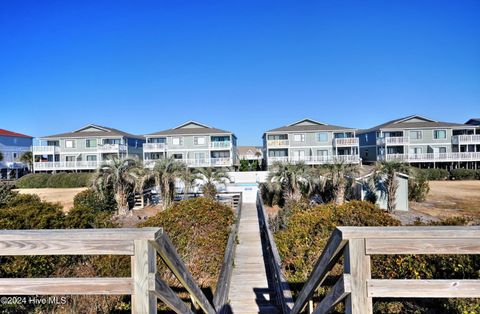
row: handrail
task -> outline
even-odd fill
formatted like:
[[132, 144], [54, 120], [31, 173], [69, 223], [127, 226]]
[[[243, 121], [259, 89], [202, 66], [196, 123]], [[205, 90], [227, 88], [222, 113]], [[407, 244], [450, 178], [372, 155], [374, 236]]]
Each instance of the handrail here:
[[228, 313], [227, 306], [232, 274], [234, 265], [234, 259], [236, 250], [237, 238], [239, 227], [241, 215], [242, 205], [242, 192], [238, 192], [239, 196], [239, 200], [236, 211], [235, 223], [231, 226], [231, 230], [229, 236], [222, 266], [217, 284], [216, 290], [214, 294], [213, 302], [217, 313]]
[[260, 192], [257, 192], [257, 199], [256, 204], [259, 217], [260, 231], [263, 235], [264, 243], [267, 253], [267, 261], [273, 282], [275, 293], [276, 304], [281, 309], [282, 313], [289, 313], [293, 305], [293, 299], [289, 285], [282, 272], [280, 255], [279, 254], [273, 236], [269, 227], [268, 217], [265, 211]]
[[157, 313], [157, 298], [161, 299], [165, 304], [178, 313], [193, 313], [189, 308], [158, 275], [156, 261], [157, 253], [189, 293], [192, 300], [197, 305], [206, 313], [216, 313], [214, 308], [196, 283], [165, 233], [162, 228], [127, 228], [123, 229], [87, 229], [35, 230], [0, 230], [0, 256], [55, 255], [132, 255], [132, 277], [118, 278], [0, 278], [0, 295], [123, 295], [128, 294], [132, 295], [132, 313]]
[[480, 280], [412, 280], [408, 279], [396, 280], [371, 279], [371, 272], [370, 255], [381, 254], [480, 254], [480, 226], [460, 227], [456, 226], [420, 227], [413, 226], [409, 227], [339, 227], [335, 229], [328, 241], [310, 276], [298, 296], [290, 314], [297, 314], [302, 311], [314, 293], [322, 284], [343, 253], [344, 259], [344, 274], [313, 311], [313, 313], [325, 313], [331, 311], [336, 304], [347, 298], [345, 305], [347, 313], [358, 314], [372, 313], [372, 297], [379, 298], [420, 298], [424, 297], [433, 298], [480, 298]]

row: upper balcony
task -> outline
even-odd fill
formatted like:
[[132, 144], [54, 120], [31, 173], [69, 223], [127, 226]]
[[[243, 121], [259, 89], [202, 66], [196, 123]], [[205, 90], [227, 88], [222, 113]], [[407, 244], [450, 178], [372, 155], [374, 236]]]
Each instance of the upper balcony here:
[[41, 155], [46, 154], [44, 155], [51, 154], [59, 154], [60, 150], [60, 147], [58, 146], [32, 146], [32, 150], [33, 154]]
[[378, 161], [400, 161], [413, 163], [418, 162], [451, 162], [474, 161], [480, 161], [480, 152], [452, 152], [448, 153], [432, 153], [410, 154], [396, 154], [378, 155]]
[[476, 135], [471, 134], [473, 135], [458, 135], [452, 136], [452, 144], [458, 145], [467, 144], [480, 144], [480, 134], [474, 134]]
[[377, 144], [378, 146], [391, 145], [405, 145], [409, 144], [410, 140], [408, 137], [379, 137], [381, 138], [377, 138]]
[[275, 147], [285, 147], [289, 146], [289, 141], [288, 139], [285, 139], [281, 140], [268, 140], [267, 143], [268, 147], [272, 148]]
[[111, 153], [126, 152], [127, 150], [127, 145], [123, 144], [105, 144], [101, 145], [98, 145], [97, 148], [98, 152], [103, 153]]
[[353, 137], [349, 138], [335, 138], [333, 142], [334, 146], [337, 147], [345, 147], [358, 146], [359, 144], [359, 139], [356, 137]]
[[297, 163], [302, 162], [309, 165], [313, 165], [335, 163], [341, 163], [339, 162], [348, 163], [360, 163], [360, 159], [359, 155], [328, 155], [326, 156], [300, 156], [296, 157], [292, 156], [288, 157], [289, 156], [275, 157], [268, 157], [268, 164], [271, 165], [275, 162], [280, 162], [284, 163], [286, 162]]
[[210, 142], [210, 148], [217, 149], [230, 149], [232, 146], [232, 142], [230, 141], [214, 141]]
[[144, 152], [152, 152], [163, 151], [167, 149], [167, 147], [166, 143], [145, 143], [144, 142], [143, 147]]

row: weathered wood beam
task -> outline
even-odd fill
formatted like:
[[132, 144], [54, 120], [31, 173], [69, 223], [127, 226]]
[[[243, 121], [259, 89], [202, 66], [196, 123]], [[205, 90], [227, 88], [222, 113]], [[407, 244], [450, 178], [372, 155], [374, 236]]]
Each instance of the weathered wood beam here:
[[321, 301], [314, 310], [312, 314], [321, 314], [328, 313], [351, 292], [350, 275], [348, 274], [343, 274], [337, 281], [330, 291]]
[[150, 291], [158, 298], [177, 313], [181, 314], [186, 313], [193, 313], [191, 310], [164, 281], [157, 275], [152, 275], [154, 276], [150, 276], [149, 281]]
[[413, 239], [408, 238], [406, 239], [390, 239], [379, 238], [375, 239], [366, 239], [366, 253], [369, 254], [445, 254], [480, 254], [480, 238], [454, 238], [432, 239], [421, 239], [423, 238]]

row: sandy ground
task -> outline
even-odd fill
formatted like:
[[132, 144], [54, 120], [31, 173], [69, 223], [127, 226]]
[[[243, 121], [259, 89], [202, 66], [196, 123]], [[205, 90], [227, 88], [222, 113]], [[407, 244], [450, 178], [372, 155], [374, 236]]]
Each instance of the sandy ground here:
[[417, 214], [426, 218], [431, 217], [434, 219], [442, 219], [457, 216], [465, 216], [470, 217], [476, 220], [480, 220], [480, 181], [430, 181], [430, 191], [425, 202], [420, 203], [410, 202], [411, 214]]
[[88, 188], [41, 188], [39, 189], [17, 189], [18, 192], [24, 194], [35, 194], [39, 196], [42, 200], [54, 203], [60, 203], [63, 207], [64, 211], [70, 210], [73, 206], [73, 200], [75, 195], [87, 189]]

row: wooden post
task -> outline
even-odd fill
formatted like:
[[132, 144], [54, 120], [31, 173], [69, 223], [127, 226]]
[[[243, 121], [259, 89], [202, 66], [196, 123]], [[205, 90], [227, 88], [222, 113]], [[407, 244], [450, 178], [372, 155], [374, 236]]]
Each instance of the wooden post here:
[[365, 314], [372, 313], [372, 298], [368, 297], [367, 282], [371, 277], [370, 255], [366, 255], [365, 239], [350, 239], [345, 250], [344, 260], [344, 264], [345, 273], [349, 273], [351, 276], [351, 294], [346, 299], [345, 306], [347, 314]]
[[132, 275], [134, 283], [134, 292], [132, 296], [132, 313], [139, 313], [152, 314], [157, 313], [157, 300], [155, 295], [149, 290], [149, 277], [156, 274], [156, 252], [151, 243], [147, 240], [134, 240], [134, 259], [132, 267]]

